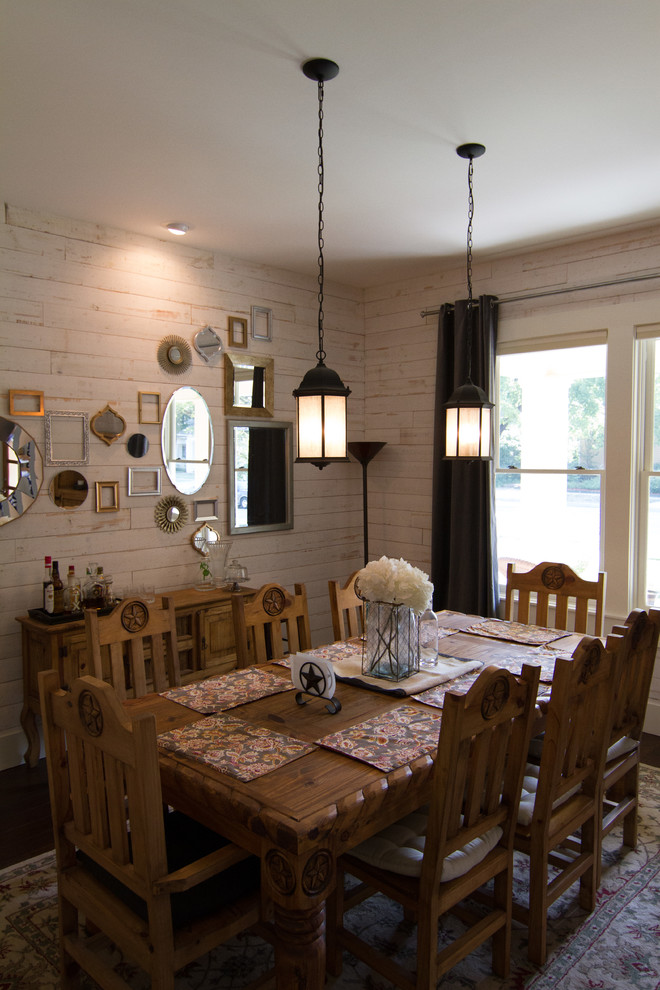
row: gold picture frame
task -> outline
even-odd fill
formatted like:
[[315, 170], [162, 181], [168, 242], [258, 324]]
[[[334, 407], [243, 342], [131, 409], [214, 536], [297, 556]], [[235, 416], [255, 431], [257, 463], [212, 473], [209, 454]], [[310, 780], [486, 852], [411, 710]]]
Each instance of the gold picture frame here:
[[242, 348], [246, 349], [248, 346], [248, 322], [246, 318], [234, 316], [229, 316], [229, 347]]
[[100, 481], [95, 482], [96, 512], [110, 512], [119, 510], [119, 487], [118, 482]]
[[9, 414], [15, 416], [44, 416], [44, 395], [43, 391], [31, 390], [13, 390], [9, 389]]
[[160, 424], [161, 420], [161, 396], [160, 392], [156, 392], [138, 391], [138, 422], [141, 424]]

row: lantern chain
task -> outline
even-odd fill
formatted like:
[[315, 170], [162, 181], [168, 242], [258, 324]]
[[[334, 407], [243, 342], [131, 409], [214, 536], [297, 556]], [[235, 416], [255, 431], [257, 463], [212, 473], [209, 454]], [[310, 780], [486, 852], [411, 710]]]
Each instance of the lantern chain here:
[[323, 308], [324, 300], [324, 256], [323, 252], [324, 246], [324, 219], [323, 215], [324, 209], [323, 199], [324, 189], [323, 123], [323, 109], [324, 87], [323, 80], [318, 80], [318, 102], [319, 106], [318, 119], [318, 191], [319, 195], [318, 214], [318, 265], [319, 269], [318, 280], [319, 289], [318, 294], [319, 309], [318, 320], [319, 349], [316, 355], [319, 363], [323, 364], [326, 356], [324, 349], [324, 312]]
[[466, 270], [468, 294], [466, 314], [467, 332], [467, 379], [471, 382], [472, 344], [472, 310], [473, 306], [472, 287], [472, 253], [473, 241], [472, 236], [473, 228], [474, 206], [473, 183], [473, 157], [470, 155], [468, 169], [468, 215], [467, 238]]

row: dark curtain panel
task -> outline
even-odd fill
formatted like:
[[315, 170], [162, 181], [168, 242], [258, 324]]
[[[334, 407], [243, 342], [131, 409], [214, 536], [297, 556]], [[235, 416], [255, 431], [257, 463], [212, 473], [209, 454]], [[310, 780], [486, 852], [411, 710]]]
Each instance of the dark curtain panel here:
[[[467, 299], [442, 306], [439, 319], [435, 402], [431, 577], [434, 587], [434, 609], [439, 610], [444, 608], [485, 616], [495, 616], [498, 596], [494, 495], [494, 462], [466, 462], [445, 460], [445, 404], [455, 389], [466, 381], [468, 372], [468, 329], [466, 323]], [[480, 296], [478, 304], [473, 303], [472, 316], [474, 330], [471, 349], [471, 378], [474, 384], [484, 389], [492, 402], [495, 394], [495, 352], [497, 332], [498, 306], [496, 297]]]
[[260, 525], [282, 523], [286, 522], [286, 475], [283, 467], [286, 463], [286, 430], [280, 429], [251, 426], [250, 431], [248, 460], [247, 525]]

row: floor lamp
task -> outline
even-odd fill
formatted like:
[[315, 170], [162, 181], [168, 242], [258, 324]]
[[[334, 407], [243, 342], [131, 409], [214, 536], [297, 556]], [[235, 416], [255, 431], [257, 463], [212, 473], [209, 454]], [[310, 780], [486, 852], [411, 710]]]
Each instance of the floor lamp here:
[[369, 560], [368, 549], [368, 512], [367, 489], [367, 465], [386, 444], [385, 442], [364, 441], [362, 442], [349, 442], [347, 445], [348, 451], [362, 464], [363, 480], [363, 526], [364, 548], [364, 566], [366, 566]]

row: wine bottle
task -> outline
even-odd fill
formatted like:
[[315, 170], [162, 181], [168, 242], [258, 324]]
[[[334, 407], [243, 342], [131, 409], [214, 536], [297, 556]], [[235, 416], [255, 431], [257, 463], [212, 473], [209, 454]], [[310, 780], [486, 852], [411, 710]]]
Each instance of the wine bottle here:
[[75, 566], [69, 564], [67, 580], [67, 587], [65, 590], [65, 611], [70, 612], [78, 612], [81, 608], [81, 588], [79, 579], [75, 576]]
[[54, 611], [54, 588], [51, 571], [51, 557], [46, 555], [44, 564], [45, 570], [43, 584], [43, 607], [44, 611], [51, 615]]
[[58, 561], [53, 561], [52, 566], [52, 576], [54, 592], [54, 613], [62, 613], [64, 609], [64, 588], [63, 583], [59, 574], [59, 570]]

